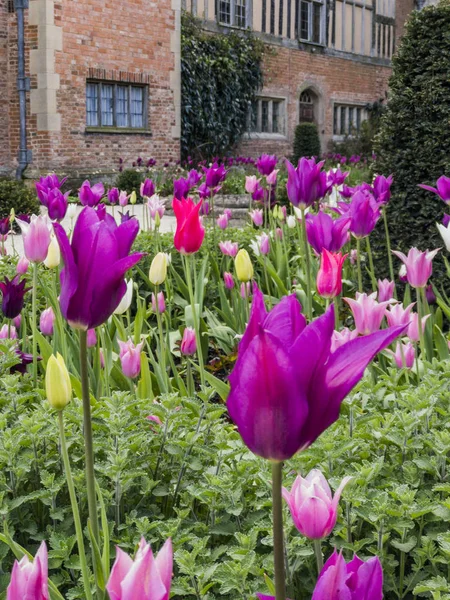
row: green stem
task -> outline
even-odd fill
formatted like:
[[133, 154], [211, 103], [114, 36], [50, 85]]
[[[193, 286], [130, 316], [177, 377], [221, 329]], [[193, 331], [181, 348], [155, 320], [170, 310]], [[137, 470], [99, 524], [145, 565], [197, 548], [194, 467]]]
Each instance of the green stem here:
[[272, 300], [270, 287], [267, 269], [267, 257], [265, 256], [263, 257], [264, 269], [265, 280], [267, 291], [267, 292], [269, 299], [269, 305], [271, 309], [272, 307]]
[[389, 269], [390, 277], [391, 281], [394, 281], [394, 275], [393, 262], [391, 248], [389, 229], [388, 226], [387, 213], [386, 211], [387, 207], [385, 206], [382, 211], [383, 212], [384, 226], [385, 230], [386, 244], [388, 255]]
[[273, 532], [274, 554], [275, 589], [276, 591], [275, 600], [286, 600], [285, 566], [284, 561], [283, 517], [282, 512], [282, 462], [272, 462], [272, 489], [273, 511]]
[[421, 291], [422, 292], [421, 288], [416, 288], [417, 305], [418, 311], [418, 325], [420, 344], [422, 362], [425, 366], [425, 347], [424, 334], [422, 324], [423, 311]]
[[313, 542], [314, 549], [316, 560], [318, 572], [319, 576], [323, 568], [324, 563], [323, 562], [323, 556], [321, 546], [321, 541], [317, 539], [316, 538]]
[[192, 275], [190, 263], [190, 257], [185, 257], [185, 263], [187, 279], [188, 288], [192, 312], [192, 314], [196, 336], [197, 354], [199, 365], [200, 371], [201, 385], [205, 387], [205, 381], [204, 366], [200, 331], [198, 318], [197, 314], [195, 301], [192, 280]]
[[67, 483], [70, 499], [76, 534], [78, 547], [80, 564], [84, 585], [86, 600], [91, 600], [92, 596], [91, 592], [89, 572], [86, 560], [85, 550], [82, 527], [80, 517], [78, 506], [78, 502], [72, 476], [65, 435], [63, 416], [63, 411], [58, 411], [58, 420], [61, 445], [61, 452], [63, 460]]
[[163, 376], [164, 381], [164, 385], [166, 385], [167, 374], [166, 369], [166, 362], [164, 338], [163, 328], [162, 323], [162, 319], [161, 315], [159, 311], [158, 296], [158, 286], [155, 286], [155, 303], [157, 322], [159, 334], [160, 342], [160, 354], [161, 368]]
[[287, 251], [286, 236], [288, 234], [289, 230], [283, 226], [282, 228], [283, 234], [282, 240], [283, 252], [286, 261], [287, 275], [288, 291], [290, 291], [292, 286], [291, 274], [290, 269], [289, 259], [289, 255]]
[[32, 323], [32, 343], [33, 365], [33, 377], [34, 389], [38, 388], [37, 387], [37, 335], [36, 313], [37, 307], [36, 308], [37, 300], [37, 263], [33, 262], [32, 275], [32, 313], [31, 317]]
[[340, 309], [339, 300], [339, 296], [337, 296], [333, 298], [335, 317], [335, 330], [339, 332], [340, 324], [340, 320], [339, 313]]
[[369, 260], [370, 271], [372, 283], [372, 287], [373, 291], [377, 291], [377, 282], [376, 282], [374, 266], [373, 259], [370, 242], [368, 235], [366, 238], [366, 242], [367, 252]]
[[309, 248], [307, 237], [306, 228], [305, 211], [302, 207], [301, 212], [301, 224], [303, 236], [305, 258], [306, 272], [307, 294], [308, 305], [307, 308], [307, 315], [310, 320], [312, 317], [312, 301], [311, 278], [311, 264]]
[[357, 252], [357, 264], [358, 286], [358, 290], [361, 294], [363, 291], [362, 279], [361, 262], [361, 255], [360, 242], [360, 238], [356, 238]]

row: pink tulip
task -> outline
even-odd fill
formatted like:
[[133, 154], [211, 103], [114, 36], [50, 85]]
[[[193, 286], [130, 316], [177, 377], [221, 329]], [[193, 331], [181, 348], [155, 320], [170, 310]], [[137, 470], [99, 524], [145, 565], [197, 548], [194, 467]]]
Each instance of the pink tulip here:
[[147, 205], [152, 219], [155, 220], [157, 213], [160, 219], [164, 216], [165, 210], [165, 206], [164, 202], [158, 196], [154, 195], [148, 200]]
[[142, 538], [134, 560], [117, 546], [116, 557], [106, 588], [111, 600], [169, 600], [173, 565], [173, 554], [171, 540], [167, 540], [155, 559], [149, 544]]
[[232, 216], [232, 212], [231, 209], [227, 208], [225, 210], [224, 208], [223, 214], [228, 218], [226, 219], [231, 220]]
[[195, 354], [197, 350], [196, 336], [195, 331], [192, 327], [186, 327], [184, 331], [180, 349], [182, 354], [189, 356]]
[[266, 233], [262, 233], [259, 243], [259, 250], [261, 254], [261, 255], [265, 255], [269, 254], [270, 250], [270, 238]]
[[16, 267], [16, 273], [22, 275], [26, 274], [28, 270], [30, 264], [27, 258], [23, 257], [19, 259], [19, 260]]
[[270, 174], [266, 176], [266, 179], [267, 185], [271, 186], [275, 186], [277, 182], [277, 176], [279, 169], [274, 169]]
[[203, 242], [205, 234], [205, 230], [199, 216], [199, 212], [202, 206], [202, 202], [195, 204], [191, 198], [179, 200], [174, 197], [172, 205], [177, 221], [177, 227], [174, 239], [174, 244], [177, 250], [182, 254], [191, 254], [197, 252], [200, 248]]
[[289, 507], [296, 528], [304, 535], [310, 539], [322, 539], [330, 535], [336, 523], [338, 510], [338, 504], [343, 490], [352, 477], [344, 477], [333, 498], [328, 482], [319, 470], [314, 469], [304, 479], [299, 475], [296, 479], [290, 493], [283, 487], [283, 496]]
[[48, 581], [48, 557], [46, 543], [42, 542], [32, 563], [25, 554], [19, 563], [16, 559], [13, 567], [10, 584], [7, 589], [6, 600], [49, 600]]
[[401, 342], [397, 342], [395, 353], [391, 349], [386, 351], [393, 357], [398, 368], [406, 368], [410, 369], [414, 366], [415, 356], [415, 348], [411, 342], [404, 344]]
[[162, 425], [162, 421], [161, 420], [158, 416], [154, 415], [149, 415], [145, 418], [148, 420], [157, 423], [158, 425]]
[[356, 300], [351, 298], [344, 298], [351, 308], [355, 322], [355, 327], [359, 334], [363, 335], [367, 335], [379, 330], [384, 316], [386, 307], [392, 302], [391, 300], [378, 303], [376, 300], [377, 293], [375, 292], [369, 295], [357, 292], [356, 295]]
[[340, 331], [334, 331], [331, 342], [331, 353], [335, 352], [339, 347], [354, 339], [359, 336], [357, 330], [350, 330], [349, 328], [345, 328]]
[[52, 336], [54, 331], [54, 327], [55, 315], [51, 306], [41, 313], [40, 320], [40, 330], [43, 335]]
[[104, 353], [102, 348], [101, 347], [99, 351], [100, 361], [100, 366], [103, 370], [105, 367], [105, 362]]
[[251, 287], [250, 282], [242, 282], [240, 288], [240, 294], [243, 299], [247, 299], [250, 298], [252, 290]]
[[235, 284], [234, 279], [232, 274], [228, 272], [225, 272], [223, 276], [225, 287], [230, 290], [233, 289]]
[[126, 342], [118, 341], [120, 349], [119, 357], [121, 361], [122, 371], [125, 376], [133, 379], [139, 375], [141, 367], [141, 351], [143, 346], [143, 342], [134, 345], [131, 339]]
[[95, 329], [88, 329], [87, 334], [87, 347], [90, 348], [96, 346], [97, 342], [97, 338]]
[[18, 335], [15, 326], [6, 324], [5, 324], [1, 327], [0, 332], [0, 339], [18, 339]]
[[250, 210], [249, 214], [254, 225], [257, 226], [262, 226], [263, 224], [263, 210], [261, 209], [255, 209], [251, 211]]
[[378, 280], [378, 301], [380, 302], [389, 300], [394, 298], [394, 294], [395, 288], [395, 282], [387, 279], [382, 280]]
[[18, 330], [20, 330], [22, 319], [21, 315], [20, 314], [12, 320], [13, 324], [16, 328]]
[[222, 253], [223, 254], [228, 256], [235, 257], [239, 249], [239, 245], [237, 242], [233, 242], [228, 240], [227, 241], [221, 242], [219, 243], [219, 247]]
[[121, 191], [119, 195], [119, 204], [122, 208], [123, 207], [127, 206], [128, 202], [128, 196], [126, 191]]
[[320, 268], [317, 275], [317, 290], [320, 295], [325, 298], [335, 298], [342, 292], [342, 273], [343, 265], [348, 254], [336, 253], [330, 252], [324, 248], [322, 251]]
[[278, 227], [278, 228], [275, 229], [275, 236], [277, 240], [282, 241], [283, 237], [283, 233], [282, 229]]
[[[411, 341], [418, 342], [420, 341], [419, 322], [419, 316], [416, 312], [411, 315], [411, 319], [406, 334]], [[424, 333], [427, 319], [431, 316], [430, 314], [423, 316], [421, 321], [422, 327], [422, 333]]]
[[17, 218], [16, 221], [20, 227], [22, 232], [25, 256], [30, 262], [41, 263], [46, 259], [51, 239], [50, 231], [51, 227], [51, 223], [47, 216], [40, 216], [32, 215], [30, 223], [28, 223]]
[[407, 269], [405, 264], [402, 264], [402, 265], [399, 271], [398, 275], [400, 282], [405, 283], [407, 283], [408, 280], [407, 275]]
[[225, 230], [228, 226], [229, 222], [228, 217], [224, 214], [223, 214], [219, 216], [216, 221], [219, 228], [223, 230]]
[[397, 326], [401, 326], [408, 325], [412, 321], [412, 317], [411, 313], [413, 306], [414, 308], [415, 303], [412, 303], [405, 308], [399, 303], [389, 307], [389, 310], [386, 310], [385, 314], [390, 327]]
[[161, 314], [165, 313], [166, 307], [164, 294], [162, 291], [158, 293], [156, 297], [154, 293], [152, 293], [151, 299], [152, 311], [156, 314], [157, 311]]
[[246, 192], [249, 194], [253, 194], [257, 188], [260, 181], [256, 176], [246, 176], [245, 187]]
[[422, 252], [414, 247], [409, 250], [407, 257], [402, 252], [396, 251], [392, 251], [406, 266], [408, 284], [415, 288], [421, 288], [426, 286], [432, 273], [432, 261], [440, 249]]

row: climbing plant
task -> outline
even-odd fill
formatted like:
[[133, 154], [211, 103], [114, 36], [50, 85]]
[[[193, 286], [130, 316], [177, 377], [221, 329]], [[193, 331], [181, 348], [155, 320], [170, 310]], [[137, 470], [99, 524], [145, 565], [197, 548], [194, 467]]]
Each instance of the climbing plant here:
[[221, 34], [212, 34], [204, 31], [199, 22], [188, 13], [184, 13], [182, 19], [181, 51], [182, 95], [182, 130], [181, 137], [183, 158], [190, 156], [200, 159], [207, 158], [229, 151], [238, 143], [247, 128], [249, 109], [262, 85], [262, 70], [261, 63], [265, 45], [249, 32]]

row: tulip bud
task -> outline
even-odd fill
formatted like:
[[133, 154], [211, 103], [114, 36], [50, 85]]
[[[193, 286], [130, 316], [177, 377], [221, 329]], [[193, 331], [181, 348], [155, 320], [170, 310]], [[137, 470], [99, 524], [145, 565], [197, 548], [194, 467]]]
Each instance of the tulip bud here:
[[96, 346], [97, 342], [97, 338], [96, 333], [94, 328], [87, 330], [87, 347], [90, 348]]
[[241, 249], [238, 253], [235, 260], [235, 267], [237, 278], [242, 282], [246, 282], [250, 281], [253, 277], [254, 273], [253, 267], [248, 253], [245, 249]]
[[230, 290], [234, 288], [235, 282], [234, 284], [234, 279], [232, 274], [228, 272], [225, 272], [223, 276], [225, 287]]
[[13, 325], [17, 328], [15, 329], [19, 330], [21, 326], [22, 318], [20, 314], [13, 319]]
[[136, 345], [135, 346], [131, 339], [125, 342], [119, 340], [121, 367], [122, 365], [122, 371], [125, 376], [133, 379], [139, 375], [141, 367], [141, 360], [140, 358], [143, 342]]
[[154, 218], [155, 223], [155, 227], [158, 228], [160, 227], [161, 219], [161, 218], [158, 212], [155, 215], [155, 220]]
[[19, 260], [16, 267], [16, 273], [22, 275], [24, 275], [27, 271], [30, 263], [26, 257], [23, 257], [19, 259]]
[[61, 258], [60, 254], [60, 250], [58, 242], [54, 236], [52, 236], [47, 255], [46, 259], [44, 260], [44, 264], [47, 268], [52, 269], [58, 267], [60, 263]]
[[66, 216], [72, 220], [76, 215], [77, 211], [77, 204], [73, 202], [71, 203], [69, 203], [67, 211]]
[[151, 298], [152, 306], [152, 310], [154, 313], [158, 312], [162, 315], [164, 313], [166, 309], [164, 293], [161, 291], [156, 296], [153, 292]]
[[127, 191], [121, 191], [119, 195], [119, 204], [121, 207], [125, 207], [128, 203], [128, 196], [126, 192]]
[[130, 204], [135, 205], [137, 201], [137, 198], [136, 191], [133, 190], [129, 197]]
[[72, 388], [69, 374], [62, 356], [58, 353], [56, 356], [52, 355], [49, 359], [47, 365], [47, 369], [45, 377], [45, 385], [48, 402], [55, 410], [63, 410], [71, 400], [72, 392]]
[[51, 306], [41, 313], [40, 320], [40, 329], [42, 334], [49, 336], [53, 335], [54, 329], [55, 314]]
[[325, 249], [322, 250], [321, 261], [320, 268], [317, 275], [317, 288], [318, 292], [322, 297], [329, 298], [337, 297], [342, 292], [342, 270], [347, 254], [343, 256], [341, 253], [332, 253]]
[[289, 229], [291, 229], [295, 228], [297, 223], [296, 219], [294, 215], [289, 215], [287, 218], [287, 225]]
[[251, 287], [250, 282], [245, 283], [243, 282], [242, 281], [240, 288], [240, 294], [243, 299], [247, 299], [250, 298], [251, 294]]
[[181, 344], [181, 353], [185, 355], [193, 355], [197, 350], [196, 337], [195, 330], [190, 327], [186, 327], [183, 334], [183, 338]]
[[15, 219], [15, 212], [14, 208], [11, 208], [9, 220], [12, 225]]
[[1, 327], [0, 332], [0, 339], [18, 339], [16, 328], [11, 325], [5, 324]]
[[270, 239], [268, 235], [264, 233], [262, 233], [260, 241], [259, 248], [261, 255], [265, 255], [269, 254], [270, 250]]
[[165, 253], [159, 252], [154, 258], [151, 265], [149, 273], [149, 279], [153, 285], [161, 285], [165, 281], [167, 274], [167, 259]]
[[25, 256], [31, 262], [39, 263], [44, 261], [47, 256], [49, 246], [51, 241], [50, 230], [51, 225], [47, 216], [40, 216], [32, 215], [30, 223], [16, 218], [16, 221], [20, 227], [22, 232]]
[[227, 215], [223, 214], [217, 218], [217, 224], [220, 229], [225, 230], [228, 226], [229, 223]]
[[133, 280], [131, 279], [126, 282], [127, 286], [127, 290], [125, 294], [121, 300], [118, 306], [114, 312], [114, 314], [120, 315], [125, 313], [130, 307], [132, 301], [133, 293]]

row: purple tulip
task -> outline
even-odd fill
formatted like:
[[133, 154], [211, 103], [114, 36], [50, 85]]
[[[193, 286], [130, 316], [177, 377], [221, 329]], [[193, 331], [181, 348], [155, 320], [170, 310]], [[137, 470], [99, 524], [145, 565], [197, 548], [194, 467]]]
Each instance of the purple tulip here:
[[37, 194], [39, 200], [44, 206], [48, 206], [47, 201], [48, 197], [48, 193], [52, 190], [56, 189], [60, 189], [65, 182], [66, 182], [67, 178], [60, 180], [56, 174], [50, 174], [45, 177], [41, 177], [39, 181], [35, 182], [35, 186]]
[[152, 180], [147, 178], [146, 177], [145, 181], [141, 184], [140, 189], [140, 193], [141, 197], [144, 197], [149, 198], [155, 194], [155, 186]]
[[342, 172], [340, 168], [336, 168], [338, 169], [331, 170], [329, 171], [328, 176], [329, 183], [334, 186], [339, 186], [343, 185], [345, 180], [348, 176], [350, 172]]
[[107, 196], [108, 200], [111, 205], [115, 205], [118, 203], [119, 199], [119, 189], [115, 187], [108, 190]]
[[120, 352], [119, 356], [121, 361], [122, 371], [125, 376], [133, 379], [139, 375], [141, 367], [141, 353], [143, 345], [143, 341], [135, 346], [131, 339], [126, 342], [118, 341]]
[[390, 281], [387, 279], [382, 280], [378, 280], [378, 301], [381, 302], [393, 299], [395, 291], [395, 281]]
[[25, 288], [26, 280], [24, 279], [20, 282], [20, 275], [16, 275], [11, 281], [6, 276], [3, 282], [0, 282], [0, 290], [2, 293], [2, 303], [1, 308], [5, 317], [9, 319], [13, 319], [21, 313], [24, 303], [24, 295], [32, 288]]
[[132, 219], [118, 226], [112, 216], [106, 214], [104, 220], [100, 219], [96, 211], [89, 207], [85, 207], [76, 221], [71, 244], [62, 225], [54, 224], [55, 233], [59, 243], [64, 266], [61, 276], [61, 288], [60, 301], [62, 313], [72, 327], [86, 330], [101, 325], [110, 317], [119, 304], [127, 289], [124, 274], [142, 258], [143, 253], [128, 254], [138, 232], [139, 224], [136, 219]]
[[217, 187], [220, 183], [224, 181], [227, 175], [227, 171], [224, 165], [219, 166], [217, 162], [214, 162], [210, 168], [204, 168], [205, 174], [205, 183], [207, 187], [212, 188]]
[[344, 184], [342, 190], [340, 190], [340, 194], [343, 198], [348, 199], [352, 197], [356, 190], [355, 188], [352, 188]]
[[42, 312], [40, 318], [40, 330], [42, 334], [48, 336], [52, 336], [54, 331], [54, 327], [55, 315], [51, 306]]
[[105, 191], [104, 187], [102, 183], [98, 183], [92, 186], [88, 180], [85, 180], [79, 190], [79, 198], [82, 205], [85, 206], [93, 207], [97, 206], [104, 195]]
[[383, 572], [379, 557], [372, 557], [366, 563], [356, 556], [347, 564], [342, 554], [335, 550], [322, 569], [311, 600], [383, 600]]
[[270, 313], [266, 312], [263, 294], [256, 287], [249, 323], [239, 346], [237, 363], [229, 378], [231, 389], [227, 404], [231, 418], [236, 424], [245, 444], [256, 454], [270, 460], [281, 461], [291, 458], [296, 452], [309, 446], [326, 429], [338, 419], [340, 406], [344, 398], [361, 379], [367, 366], [377, 353], [386, 347], [402, 332], [404, 328], [392, 328], [353, 340], [331, 354], [331, 343], [334, 327], [334, 309], [332, 305], [325, 314], [307, 326], [295, 294], [284, 298]]
[[317, 215], [307, 214], [306, 219], [306, 225], [307, 237], [309, 244], [313, 247], [317, 254], [321, 254], [322, 250], [325, 249], [331, 252], [336, 252], [340, 251], [349, 239], [348, 231], [350, 227], [351, 221], [350, 217], [345, 216], [334, 220], [330, 215], [320, 210]]
[[448, 214], [444, 214], [444, 216], [442, 220], [444, 227], [448, 228], [448, 227], [450, 224], [450, 215]]
[[186, 327], [184, 331], [182, 340], [180, 348], [182, 354], [189, 356], [195, 354], [197, 350], [196, 337], [195, 330], [191, 327]]
[[182, 177], [173, 181], [174, 189], [173, 194], [175, 198], [179, 200], [183, 199], [187, 199], [191, 188], [189, 181]]
[[210, 188], [205, 184], [207, 183], [203, 183], [198, 187], [197, 192], [201, 200], [204, 200], [211, 197], [212, 196], [212, 192]]
[[368, 236], [373, 231], [381, 215], [379, 207], [373, 196], [362, 191], [357, 191], [352, 197], [349, 207], [348, 215], [351, 219], [350, 230], [354, 237], [360, 239]]
[[402, 252], [394, 251], [392, 252], [403, 262], [406, 267], [408, 283], [415, 288], [421, 288], [426, 286], [432, 274], [432, 261], [440, 249], [422, 252], [414, 247], [409, 250], [407, 257]]
[[391, 196], [391, 186], [393, 182], [393, 174], [386, 178], [385, 176], [379, 175], [376, 177], [373, 183], [373, 191], [375, 199], [379, 204], [388, 204], [390, 200]]
[[256, 167], [261, 175], [268, 177], [275, 169], [278, 162], [278, 158], [274, 155], [262, 154], [258, 159], [256, 163]]
[[434, 292], [433, 287], [430, 283], [426, 288], [426, 299], [429, 305], [435, 304], [437, 300], [436, 296]]
[[341, 495], [345, 487], [352, 478], [348, 476], [344, 478], [333, 496], [329, 485], [322, 473], [314, 468], [304, 479], [299, 475], [296, 479], [290, 492], [284, 487], [282, 491], [284, 499], [288, 505], [295, 526], [301, 534], [310, 539], [322, 539], [330, 535], [336, 524], [338, 512], [338, 506]]
[[333, 187], [331, 182], [329, 181], [327, 173], [325, 171], [321, 171], [319, 175], [319, 184], [317, 189], [317, 193], [318, 199], [322, 199], [331, 191], [332, 187]]
[[18, 330], [20, 330], [21, 325], [22, 321], [22, 318], [20, 314], [19, 314], [12, 320], [13, 324], [16, 328]]
[[0, 235], [2, 236], [6, 236], [9, 234], [11, 225], [10, 224], [10, 218], [8, 217], [4, 217], [6, 218], [0, 219]]
[[264, 188], [259, 184], [257, 184], [253, 193], [252, 194], [252, 200], [255, 201], [260, 201], [264, 198], [265, 192]]
[[135, 218], [129, 213], [131, 212], [127, 211], [126, 213], [120, 213], [121, 221], [121, 223], [122, 225], [127, 222]]
[[438, 179], [436, 184], [436, 188], [423, 184], [419, 184], [419, 187], [426, 190], [431, 191], [438, 195], [446, 204], [450, 204], [450, 178], [443, 175]]
[[307, 159], [303, 157], [299, 161], [296, 169], [289, 161], [285, 161], [288, 173], [287, 189], [288, 197], [291, 203], [301, 209], [305, 209], [321, 198], [322, 190], [321, 171], [324, 161], [316, 163], [315, 159]]
[[63, 194], [58, 187], [48, 191], [47, 200], [47, 204], [48, 214], [51, 220], [59, 221], [63, 220], [66, 214], [68, 206], [68, 201], [69, 191]]
[[49, 600], [48, 579], [48, 557], [46, 543], [42, 542], [32, 562], [25, 554], [20, 562], [16, 560], [13, 567], [10, 584], [7, 589], [6, 600]]
[[200, 211], [200, 215], [204, 216], [208, 216], [210, 211], [210, 205], [208, 200], [203, 200], [202, 203]]
[[187, 179], [191, 187], [195, 187], [200, 182], [202, 178], [202, 174], [197, 171], [196, 169], [193, 169], [189, 171]]

